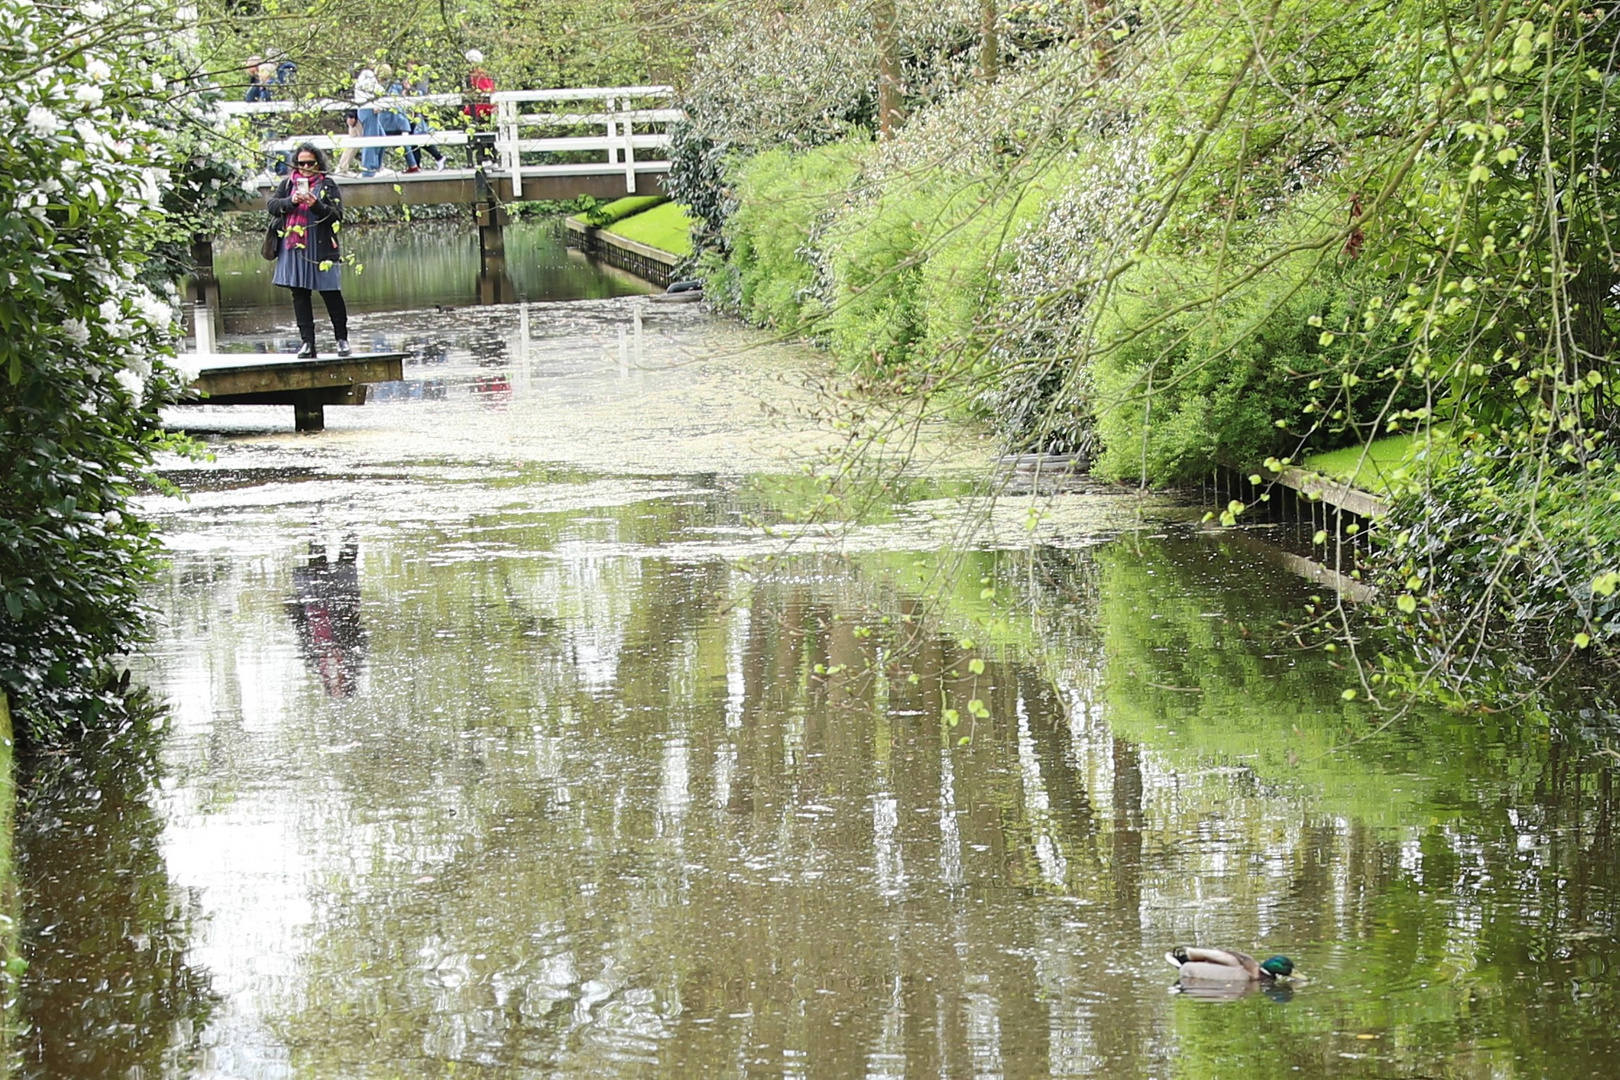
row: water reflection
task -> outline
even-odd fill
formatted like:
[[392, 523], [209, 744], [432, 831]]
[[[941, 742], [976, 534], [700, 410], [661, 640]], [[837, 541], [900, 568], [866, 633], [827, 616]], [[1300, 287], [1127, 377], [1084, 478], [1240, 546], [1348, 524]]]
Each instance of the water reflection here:
[[[506, 227], [506, 258], [491, 266], [481, 266], [476, 231], [469, 223], [418, 220], [404, 226], [354, 226], [343, 232], [348, 267], [343, 281], [346, 302], [356, 314], [422, 309], [435, 310], [524, 301], [597, 299], [644, 294], [655, 290], [639, 279], [568, 249], [555, 221], [517, 222]], [[264, 343], [278, 349], [290, 335], [291, 311], [284, 291], [270, 285], [270, 265], [259, 256], [257, 235], [228, 238], [217, 245], [214, 266], [225, 338], [231, 340], [277, 335]]]
[[16, 842], [20, 889], [24, 899], [24, 955], [28, 962], [20, 987], [21, 1034], [15, 1040], [21, 1075], [64, 1078], [183, 1075], [196, 1063], [203, 1033], [218, 1002], [209, 977], [190, 954], [197, 922], [206, 915], [201, 896], [175, 880], [162, 854], [161, 835], [166, 823], [156, 811], [151, 738], [126, 734], [112, 746], [82, 746], [77, 757], [20, 760], [20, 801]]
[[[1459, 1075], [1592, 1075], [1614, 1050], [1612, 781], [1598, 760], [1518, 727], [1427, 716], [1327, 755], [1362, 723], [1321, 657], [1284, 652], [1255, 631], [1295, 588], [1223, 543], [1198, 536], [1132, 537], [1078, 551], [980, 554], [960, 571], [1044, 622], [1007, 621], [999, 645], [964, 644], [970, 624], [929, 630], [902, 584], [924, 553], [789, 559], [755, 574], [722, 560], [634, 554], [625, 537], [667, 545], [765, 511], [723, 491], [606, 505], [581, 502], [552, 512], [480, 516], [404, 538], [374, 527], [323, 561], [274, 509], [201, 516], [174, 573], [196, 584], [165, 597], [175, 623], [151, 676], [181, 702], [167, 752], [182, 785], [166, 802], [170, 850], [265, 851], [266, 834], [234, 831], [297, 806], [296, 823], [272, 833], [280, 889], [302, 898], [294, 920], [270, 939], [250, 920], [260, 876], [189, 861], [182, 879], [214, 917], [200, 946], [237, 992], [204, 1041], [212, 1063], [255, 1061], [241, 1076], [423, 1074], [473, 1066], [514, 1075], [709, 1075], [728, 1069], [787, 1075], [1230, 1075], [1255, 1068], [1360, 1077], [1368, 1067]], [[286, 594], [355, 597], [366, 563], [369, 689], [334, 710], [327, 683], [270, 687]], [[1297, 990], [1204, 1000], [1166, 990], [1174, 975], [1157, 957], [1174, 941], [1228, 943], [1293, 954], [1313, 977]], [[247, 684], [261, 687], [256, 721], [221, 720], [218, 706]], [[186, 790], [222, 784], [231, 792], [228, 818]], [[271, 528], [250, 553], [232, 546], [255, 513]], [[272, 977], [253, 974], [262, 949], [280, 956]]]
[[300, 651], [312, 671], [318, 675], [329, 697], [339, 698], [351, 697], [357, 690], [366, 641], [361, 615], [357, 542], [351, 537], [344, 539], [336, 561], [329, 561], [324, 546], [311, 540], [308, 562], [293, 571], [293, 591], [285, 607], [298, 632]]
[[[1613, 760], [1555, 718], [1408, 713], [1390, 722], [1341, 697], [1348, 675], [1327, 655], [1296, 650], [1277, 624], [1300, 613], [1307, 591], [1239, 544], [1188, 529], [1105, 529], [1106, 498], [1065, 495], [1042, 509], [1077, 524], [1045, 546], [974, 551], [948, 564], [921, 521], [963, 515], [955, 486], [922, 484], [830, 539], [805, 533], [788, 552], [758, 524], [782, 531], [818, 490], [764, 472], [735, 437], [705, 443], [739, 395], [684, 349], [715, 331], [687, 312], [638, 323], [626, 302], [391, 314], [389, 334], [448, 345], [411, 363], [409, 388], [330, 441], [222, 440], [218, 470], [181, 473], [193, 500], [159, 508], [174, 562], [151, 596], [166, 618], [142, 675], [172, 703], [161, 787], [147, 774], [116, 802], [96, 782], [69, 786], [25, 838], [31, 864], [60, 876], [30, 903], [30, 941], [44, 975], [30, 1008], [42, 1075], [107, 1076], [193, 1048], [200, 1062], [170, 1072], [248, 1077], [672, 1075], [1224, 1077], [1264, 1071], [1327, 1077], [1602, 1075], [1618, 1050]], [[1161, 953], [1178, 942], [1290, 954], [1312, 980], [1286, 993], [1211, 1002], [1172, 992]], [[162, 1008], [107, 1001], [73, 981], [77, 951], [140, 967], [120, 938], [132, 924], [170, 950]], [[89, 1059], [82, 1042], [103, 1021], [124, 1024], [124, 1058]], [[163, 905], [133, 921], [116, 894], [128, 868]], [[312, 533], [345, 540], [310, 551]]]

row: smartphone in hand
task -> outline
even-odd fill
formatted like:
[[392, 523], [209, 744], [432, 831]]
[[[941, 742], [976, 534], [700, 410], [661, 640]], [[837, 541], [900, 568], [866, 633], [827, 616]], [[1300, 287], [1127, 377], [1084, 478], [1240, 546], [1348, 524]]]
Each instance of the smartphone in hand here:
[[306, 176], [299, 176], [294, 179], [293, 194], [295, 198], [307, 198], [310, 194], [310, 179]]

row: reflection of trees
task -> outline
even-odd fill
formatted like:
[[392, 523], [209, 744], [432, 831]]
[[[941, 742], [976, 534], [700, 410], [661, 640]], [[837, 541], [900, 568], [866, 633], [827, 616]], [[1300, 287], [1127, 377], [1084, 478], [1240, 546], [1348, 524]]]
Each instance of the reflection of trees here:
[[[1341, 997], [1341, 1023], [1380, 1034], [1382, 1052], [1412, 1067], [1449, 1061], [1468, 1046], [1459, 1076], [1588, 1074], [1617, 1049], [1612, 982], [1605, 978], [1615, 927], [1604, 907], [1615, 892], [1612, 765], [1531, 720], [1412, 714], [1386, 733], [1368, 735], [1368, 724], [1337, 697], [1341, 685], [1317, 658], [1281, 654], [1251, 643], [1251, 631], [1288, 610], [1285, 595], [1265, 596], [1277, 580], [1260, 572], [1211, 575], [1210, 566], [1246, 556], [1213, 543], [1154, 541], [1128, 556], [1110, 549], [1101, 556], [1110, 681], [1107, 717], [1112, 730], [1142, 740], [1144, 758], [1176, 786], [1148, 799], [1148, 830], [1200, 841], [1166, 868], [1184, 880], [1159, 876], [1157, 905], [1192, 914], [1201, 896], [1233, 901], [1192, 922], [1179, 936], [1312, 943]], [[1268, 1067], [1295, 1067], [1319, 1075], [1335, 1068], [1333, 1034], [1308, 1010], [1258, 1008], [1253, 1024], [1236, 1025], [1207, 1011], [1177, 1009], [1194, 1076], [1226, 1076], [1252, 1062], [1256, 1039], [1278, 1049]], [[1579, 995], [1548, 991], [1574, 982]]]
[[20, 1012], [27, 1031], [18, 1039], [26, 1075], [84, 1078], [171, 1075], [193, 1059], [215, 1001], [207, 975], [186, 961], [196, 903], [171, 887], [159, 845], [162, 823], [151, 807], [153, 776], [146, 736], [137, 748], [87, 749], [75, 760], [24, 761], [17, 845], [24, 916], [23, 939], [28, 968], [22, 980]]
[[[1039, 612], [1009, 632], [1054, 645], [1042, 668], [941, 632], [891, 580], [894, 558], [791, 557], [749, 576], [720, 559], [684, 559], [673, 541], [734, 525], [737, 508], [721, 496], [542, 515], [488, 516], [464, 530], [366, 546], [371, 693], [289, 724], [290, 794], [307, 807], [306, 840], [323, 862], [310, 947], [276, 1023], [302, 1075], [440, 1075], [476, 1067], [507, 1075], [712, 1075], [723, 1067], [763, 1073], [954, 1075], [1232, 1075], [1257, 1059], [1323, 1076], [1368, 1074], [1340, 1053], [1344, 1030], [1371, 1030], [1408, 1060], [1436, 1064], [1466, 1046], [1477, 1058], [1451, 1074], [1587, 1075], [1613, 1044], [1606, 962], [1614, 881], [1611, 775], [1565, 745], [1509, 722], [1422, 716], [1337, 758], [1323, 751], [1366, 729], [1319, 658], [1269, 653], [1254, 633], [1283, 611], [1287, 586], [1252, 569], [1222, 572], [1231, 555], [1201, 539], [1138, 540], [1101, 550], [980, 557], [978, 571]], [[1177, 940], [1276, 942], [1321, 979], [1286, 1006], [1259, 996], [1218, 1008], [1168, 998], [1154, 958]], [[266, 611], [282, 632], [284, 579], [239, 586], [242, 609]], [[991, 716], [951, 730], [940, 715], [978, 695]], [[1549, 995], [1541, 986], [1580, 973], [1593, 997]], [[1507, 1031], [1530, 1066], [1490, 1049]]]

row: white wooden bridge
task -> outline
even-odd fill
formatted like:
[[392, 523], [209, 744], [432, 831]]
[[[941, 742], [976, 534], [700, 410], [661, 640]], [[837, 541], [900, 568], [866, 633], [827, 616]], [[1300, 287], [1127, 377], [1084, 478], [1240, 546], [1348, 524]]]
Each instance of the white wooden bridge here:
[[[458, 164], [440, 171], [429, 168], [414, 174], [339, 175], [346, 203], [358, 206], [560, 199], [589, 195], [605, 198], [660, 191], [667, 171], [668, 125], [685, 114], [671, 105], [672, 87], [654, 86], [497, 91], [487, 97], [494, 110], [486, 121], [475, 121], [459, 112], [471, 98], [458, 94], [377, 97], [366, 104], [368, 108], [427, 114], [430, 123], [446, 127], [422, 134], [365, 137], [332, 130], [343, 126], [341, 114], [357, 105], [341, 100], [220, 103], [218, 109], [224, 118], [242, 118], [275, 134], [258, 142], [265, 154], [289, 153], [304, 142], [337, 154], [352, 149], [437, 146]], [[261, 208], [274, 180], [249, 181], [256, 196], [237, 208]], [[293, 126], [306, 127], [306, 135], [287, 132]]]

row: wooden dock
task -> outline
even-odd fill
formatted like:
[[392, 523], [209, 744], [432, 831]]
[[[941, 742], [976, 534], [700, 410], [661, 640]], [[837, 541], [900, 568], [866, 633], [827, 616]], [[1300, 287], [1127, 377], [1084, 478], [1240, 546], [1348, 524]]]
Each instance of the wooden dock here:
[[354, 354], [347, 358], [329, 357], [301, 360], [285, 355], [261, 354], [218, 354], [194, 355], [184, 358], [199, 367], [200, 374], [190, 387], [201, 396], [181, 404], [207, 405], [293, 405], [296, 431], [323, 431], [325, 405], [364, 405], [369, 384], [402, 380], [404, 353]]
[[1352, 487], [1348, 483], [1331, 479], [1321, 474], [1290, 466], [1276, 476], [1276, 482], [1295, 491], [1308, 500], [1322, 502], [1365, 519], [1372, 520], [1388, 515], [1389, 510], [1388, 502], [1377, 495]]

